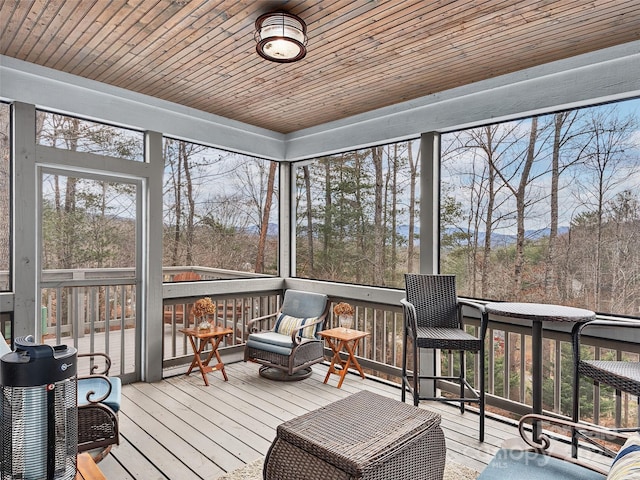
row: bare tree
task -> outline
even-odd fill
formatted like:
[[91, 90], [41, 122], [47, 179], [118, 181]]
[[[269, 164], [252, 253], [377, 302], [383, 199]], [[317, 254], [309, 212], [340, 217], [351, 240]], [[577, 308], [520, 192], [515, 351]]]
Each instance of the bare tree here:
[[193, 145], [182, 141], [178, 143], [178, 161], [182, 166], [182, 170], [184, 173], [184, 179], [185, 195], [187, 203], [187, 212], [185, 230], [185, 240], [186, 252], [185, 261], [187, 265], [193, 265], [194, 232], [195, 214], [195, 205], [194, 190], [190, 162], [193, 151]]
[[640, 198], [637, 191], [625, 190], [607, 204], [607, 214], [608, 222], [606, 247], [609, 270], [608, 297], [611, 300], [607, 311], [628, 313], [637, 312], [640, 306], [640, 234]]
[[328, 159], [325, 159], [324, 164], [324, 184], [325, 204], [323, 224], [324, 225], [323, 232], [323, 256], [326, 264], [329, 256], [331, 239], [332, 213], [333, 215], [332, 199], [331, 164]]
[[178, 155], [172, 155], [171, 148], [175, 141], [167, 138], [164, 143], [164, 155], [165, 163], [168, 167], [170, 172], [170, 180], [169, 185], [173, 192], [173, 239], [171, 251], [171, 265], [175, 266], [179, 264], [179, 253], [182, 219], [182, 190], [183, 163], [179, 161]]
[[314, 253], [313, 230], [313, 213], [312, 202], [311, 181], [309, 169], [309, 165], [304, 165], [303, 167], [304, 186], [307, 208], [306, 208], [307, 232], [307, 241], [309, 265], [310, 272], [313, 276], [315, 270], [314, 265]]
[[[486, 164], [486, 168], [477, 166], [473, 163], [471, 173], [472, 177], [471, 184], [476, 193], [476, 198], [485, 202], [483, 206], [478, 206], [476, 214], [484, 214], [484, 218], [480, 221], [484, 223], [485, 231], [480, 262], [480, 286], [480, 295], [486, 297], [491, 297], [500, 285], [496, 282], [490, 282], [491, 278], [495, 276], [495, 272], [491, 265], [493, 231], [495, 227], [511, 216], [511, 211], [503, 211], [507, 199], [498, 197], [505, 185], [505, 181], [500, 182], [499, 168], [504, 168], [511, 163], [507, 157], [512, 146], [520, 140], [519, 127], [518, 123], [501, 125], [491, 125], [469, 130], [460, 148], [466, 149], [470, 148], [480, 152], [479, 159]], [[477, 228], [473, 231], [480, 232], [479, 226], [481, 222], [476, 221]], [[480, 240], [472, 239], [473, 243]], [[471, 261], [475, 263], [475, 256]]]
[[514, 272], [514, 284], [516, 296], [522, 289], [522, 279], [524, 260], [525, 222], [525, 208], [528, 201], [527, 190], [530, 180], [531, 171], [536, 155], [536, 143], [538, 136], [538, 121], [537, 117], [533, 117], [531, 123], [528, 147], [519, 182], [517, 188], [514, 192], [516, 199], [517, 231], [516, 248], [516, 256]]
[[[63, 252], [62, 257], [61, 267], [67, 269], [74, 268], [74, 257], [76, 250], [74, 243], [76, 237], [75, 226], [72, 222], [68, 221], [64, 223], [66, 241], [60, 245]], [[68, 219], [73, 218], [76, 210], [76, 188], [78, 179], [74, 177], [68, 177], [66, 184], [65, 197], [63, 208], [64, 216]], [[71, 134], [66, 136], [66, 141], [68, 149], [72, 151], [77, 151], [78, 140], [79, 120], [76, 118], [69, 118], [67, 129], [71, 131]]]
[[415, 160], [413, 156], [412, 142], [408, 142], [408, 158], [409, 174], [410, 178], [409, 183], [409, 220], [408, 235], [407, 258], [407, 270], [409, 273], [417, 271], [414, 264], [415, 256], [415, 220], [418, 214], [417, 210], [416, 187], [418, 179], [418, 169], [420, 161], [420, 148], [416, 153]]
[[271, 161], [269, 166], [269, 170], [267, 184], [267, 188], [265, 194], [264, 206], [262, 214], [262, 221], [260, 227], [260, 232], [257, 252], [255, 266], [255, 272], [260, 273], [264, 272], [265, 247], [269, 223], [269, 219], [271, 214], [272, 202], [274, 194], [274, 189], [277, 166], [277, 162]]
[[[398, 260], [398, 233], [397, 229], [398, 207], [398, 172], [400, 164], [398, 143], [393, 144], [393, 154], [390, 159], [390, 171], [388, 177], [390, 177], [391, 199], [391, 248], [390, 265], [391, 269], [390, 273], [392, 281], [392, 285], [396, 283], [397, 268]], [[386, 208], [384, 212], [388, 212]]]
[[605, 224], [604, 219], [606, 205], [623, 183], [628, 181], [638, 169], [637, 164], [626, 153], [627, 149], [638, 148], [633, 135], [637, 127], [637, 121], [633, 115], [621, 116], [616, 105], [591, 111], [586, 120], [589, 133], [589, 140], [582, 153], [582, 174], [576, 177], [576, 196], [596, 214], [595, 255], [594, 295], [595, 309], [601, 312], [602, 304], [602, 277], [599, 273], [603, 268], [604, 228]]
[[[164, 187], [168, 201], [165, 211], [165, 222], [171, 226], [171, 232], [167, 250], [169, 255], [171, 265], [194, 265], [198, 263], [197, 252], [197, 234], [200, 218], [205, 215], [200, 206], [205, 203], [202, 198], [204, 187], [216, 177], [220, 172], [211, 172], [212, 165], [221, 163], [221, 159], [207, 151], [207, 147], [189, 142], [165, 138], [164, 147], [165, 169], [167, 173]], [[168, 192], [172, 192], [170, 198]]]
[[580, 111], [575, 111], [560, 112], [553, 115], [553, 131], [551, 173], [550, 210], [550, 224], [547, 257], [545, 265], [544, 286], [544, 293], [547, 301], [563, 301], [566, 297], [566, 289], [560, 273], [557, 268], [559, 261], [556, 257], [556, 253], [558, 237], [559, 215], [559, 203], [560, 177], [563, 172], [580, 160], [580, 153], [574, 156], [568, 155], [569, 161], [560, 162], [568, 144], [585, 133], [580, 130], [576, 131], [574, 127]]
[[373, 281], [375, 285], [385, 286], [384, 272], [385, 268], [384, 249], [384, 226], [382, 222], [383, 198], [383, 167], [382, 163], [384, 151], [382, 147], [375, 147], [371, 149], [372, 158], [375, 174], [374, 202], [373, 239], [374, 245], [373, 268]]
[[485, 236], [482, 248], [482, 259], [480, 271], [480, 290], [484, 296], [488, 294], [489, 265], [491, 252], [491, 243], [493, 223], [493, 215], [495, 199], [495, 174], [490, 164], [483, 162], [479, 166], [475, 159], [471, 165], [471, 184], [469, 185], [471, 198], [470, 207], [467, 225], [467, 231], [477, 233], [469, 237], [471, 244], [467, 256], [468, 271], [471, 271], [471, 294], [477, 297], [478, 275], [478, 264], [476, 260], [479, 255], [480, 243], [479, 232], [484, 218], [485, 230]]

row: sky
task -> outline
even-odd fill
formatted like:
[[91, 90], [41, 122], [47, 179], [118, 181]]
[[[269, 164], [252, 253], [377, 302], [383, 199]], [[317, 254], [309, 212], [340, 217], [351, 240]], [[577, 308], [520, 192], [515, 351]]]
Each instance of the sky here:
[[[620, 118], [632, 115], [635, 119], [635, 128], [626, 135], [624, 151], [616, 153], [604, 171], [607, 187], [605, 197], [610, 200], [618, 193], [626, 189], [636, 192], [640, 192], [640, 99], [615, 104], [615, 110]], [[559, 196], [559, 223], [563, 226], [569, 226], [573, 218], [580, 213], [594, 209], [597, 204], [598, 192], [597, 170], [593, 168], [594, 156], [586, 158], [584, 153], [593, 153], [595, 149], [582, 150], [581, 165], [568, 169], [560, 175]], [[549, 193], [551, 189], [551, 175], [547, 173], [550, 163], [550, 157], [536, 161], [529, 178], [539, 176], [528, 186], [527, 195], [530, 200], [539, 198], [526, 209], [525, 229], [530, 230], [549, 228]], [[461, 153], [450, 157], [444, 162], [442, 170], [442, 183], [451, 186], [450, 192], [467, 212], [471, 201], [470, 191], [462, 185], [469, 183], [469, 176], [459, 172], [470, 172], [475, 159], [476, 172], [487, 165], [486, 157], [479, 155], [474, 156], [473, 151], [467, 148]], [[515, 199], [508, 189], [501, 189], [497, 195], [500, 211], [504, 213], [515, 211]], [[500, 224], [496, 231], [503, 234], [515, 234], [515, 222], [507, 220]], [[601, 114], [604, 110], [611, 111], [611, 104], [600, 107], [590, 107], [579, 112], [584, 115]], [[522, 141], [526, 147], [530, 123], [528, 119], [521, 127], [527, 131], [514, 130], [517, 134], [522, 133]], [[577, 157], [577, 146], [572, 150], [564, 149], [565, 154], [561, 159], [561, 163]], [[518, 122], [508, 122], [500, 125], [500, 132], [514, 127]], [[514, 159], [513, 155], [508, 155], [497, 161], [503, 165]], [[453, 138], [454, 134], [443, 135], [443, 150], [447, 150], [444, 143]], [[542, 116], [539, 120], [539, 128], [546, 119]], [[518, 176], [511, 183], [517, 186]], [[521, 151], [524, 147], [520, 147], [516, 150]], [[600, 155], [601, 162], [605, 156]]]

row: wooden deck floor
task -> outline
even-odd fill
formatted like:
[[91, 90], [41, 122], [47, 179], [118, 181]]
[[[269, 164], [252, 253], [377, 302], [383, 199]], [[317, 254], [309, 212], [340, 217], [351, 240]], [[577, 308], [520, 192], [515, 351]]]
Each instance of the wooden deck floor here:
[[[275, 436], [276, 428], [280, 423], [364, 389], [399, 400], [399, 389], [371, 379], [363, 380], [355, 375], [348, 375], [341, 389], [336, 388], [336, 377], [323, 385], [326, 365], [315, 365], [312, 377], [300, 382], [274, 382], [259, 377], [257, 364], [240, 362], [226, 365], [229, 382], [224, 382], [219, 372], [209, 373], [210, 387], [205, 386], [199, 373], [175, 376], [154, 384], [138, 383], [124, 386], [122, 407], [120, 413], [121, 443], [99, 465], [109, 480], [139, 479], [144, 480], [211, 480], [264, 456]], [[457, 408], [435, 402], [422, 402], [421, 407], [438, 411], [442, 416], [442, 425], [446, 439], [448, 459], [481, 471], [504, 441], [517, 436], [517, 429], [513, 426], [488, 418], [485, 443], [478, 442], [478, 416], [471, 411], [461, 415]]]

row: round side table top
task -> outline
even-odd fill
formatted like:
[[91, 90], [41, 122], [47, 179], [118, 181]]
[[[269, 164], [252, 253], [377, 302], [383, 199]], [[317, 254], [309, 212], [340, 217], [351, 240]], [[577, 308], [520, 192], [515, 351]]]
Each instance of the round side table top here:
[[493, 302], [485, 305], [486, 312], [508, 317], [529, 319], [541, 321], [566, 322], [583, 322], [594, 319], [596, 316], [595, 312], [580, 308], [549, 304], [515, 302]]

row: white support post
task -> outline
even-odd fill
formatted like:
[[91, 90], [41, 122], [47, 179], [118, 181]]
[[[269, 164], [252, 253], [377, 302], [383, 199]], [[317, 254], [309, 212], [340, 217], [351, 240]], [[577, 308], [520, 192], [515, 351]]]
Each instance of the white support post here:
[[36, 241], [37, 237], [38, 219], [34, 212], [38, 211], [37, 206], [39, 188], [36, 171], [36, 154], [35, 121], [36, 111], [34, 105], [14, 101], [13, 108], [13, 143], [14, 189], [13, 200], [14, 204], [13, 227], [14, 264], [13, 269], [14, 278], [13, 289], [15, 293], [13, 334], [14, 338], [27, 335], [37, 336], [41, 315], [37, 310], [37, 282], [38, 262]]
[[279, 165], [279, 184], [280, 192], [279, 199], [280, 203], [279, 208], [280, 215], [279, 222], [279, 277], [287, 278], [295, 274], [295, 226], [291, 219], [295, 217], [295, 177], [292, 172], [294, 168], [290, 162], [281, 162]]
[[[421, 135], [421, 191], [420, 226], [421, 237], [420, 246], [420, 273], [434, 274], [439, 272], [439, 198], [440, 190], [439, 186], [440, 178], [440, 134], [436, 132], [429, 132]], [[431, 349], [419, 349], [419, 368], [423, 375], [440, 375], [440, 351]], [[422, 396], [434, 396], [438, 394], [434, 380], [421, 380], [420, 389]]]
[[162, 189], [164, 166], [162, 134], [157, 132], [146, 132], [145, 136], [146, 148], [146, 161], [151, 166], [149, 176], [144, 185], [142, 215], [143, 234], [142, 241], [138, 243], [142, 246], [138, 261], [139, 276], [142, 280], [139, 284], [143, 291], [137, 298], [142, 300], [140, 322], [143, 337], [142, 342], [141, 375], [143, 381], [154, 382], [162, 379], [162, 343], [164, 338], [163, 311], [163, 288], [162, 265], [163, 212]]

